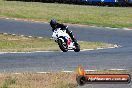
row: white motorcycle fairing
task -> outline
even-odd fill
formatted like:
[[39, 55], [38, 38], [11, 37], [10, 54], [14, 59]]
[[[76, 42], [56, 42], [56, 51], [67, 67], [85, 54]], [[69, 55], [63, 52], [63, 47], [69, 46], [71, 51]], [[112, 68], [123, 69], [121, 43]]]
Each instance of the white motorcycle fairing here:
[[56, 28], [58, 29], [55, 29], [52, 35], [52, 38], [57, 41], [58, 39], [58, 38], [62, 40], [64, 43], [64, 39], [62, 38], [65, 38], [67, 40], [68, 50], [74, 49], [75, 48], [74, 43], [73, 43], [71, 38], [70, 37], [66, 32], [66, 30], [61, 30], [61, 28]]

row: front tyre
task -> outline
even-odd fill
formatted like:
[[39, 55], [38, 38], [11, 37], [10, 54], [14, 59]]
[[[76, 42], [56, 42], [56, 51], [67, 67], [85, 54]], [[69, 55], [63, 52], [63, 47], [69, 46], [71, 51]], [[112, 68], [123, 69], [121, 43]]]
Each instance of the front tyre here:
[[79, 44], [75, 44], [75, 49], [74, 50], [75, 52], [79, 52], [80, 50], [80, 45]]
[[60, 48], [63, 52], [67, 52], [68, 51], [68, 47], [66, 42], [64, 42], [60, 39], [58, 39], [58, 44]]

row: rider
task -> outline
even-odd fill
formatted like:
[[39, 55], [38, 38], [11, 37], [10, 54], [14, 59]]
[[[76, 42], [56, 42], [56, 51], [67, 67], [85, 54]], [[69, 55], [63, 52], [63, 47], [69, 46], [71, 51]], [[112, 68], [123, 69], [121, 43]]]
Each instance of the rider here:
[[74, 37], [72, 33], [72, 31], [68, 30], [68, 26], [67, 26], [63, 24], [58, 23], [55, 19], [52, 19], [50, 22], [50, 26], [52, 27], [52, 31], [53, 31], [57, 28], [61, 28], [61, 30], [66, 30], [66, 33], [68, 33], [74, 43], [77, 44], [77, 41]]

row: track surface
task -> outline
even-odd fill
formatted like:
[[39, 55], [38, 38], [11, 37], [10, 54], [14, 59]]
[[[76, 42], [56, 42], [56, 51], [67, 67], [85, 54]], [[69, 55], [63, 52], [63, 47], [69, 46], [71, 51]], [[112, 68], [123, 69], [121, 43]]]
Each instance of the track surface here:
[[[120, 45], [123, 47], [112, 49], [97, 50], [91, 51], [84, 51], [77, 53], [71, 51], [66, 53], [60, 52], [56, 52], [26, 53], [22, 53], [18, 54], [14, 53], [0, 54], [0, 72], [32, 72], [51, 71], [74, 70], [75, 70], [78, 65], [82, 65], [88, 69], [125, 69], [132, 70], [132, 31], [130, 30], [115, 29], [103, 28], [89, 27], [73, 26], [69, 26], [69, 29], [72, 30], [78, 40], [93, 41], [99, 41], [111, 43]], [[16, 21], [10, 20], [0, 19], [0, 32], [12, 33], [26, 35], [51, 37], [52, 32], [50, 27], [49, 24], [45, 23], [38, 23], [30, 22]], [[120, 84], [122, 85], [113, 84], [115, 85], [92, 85], [92, 84], [87, 86], [87, 87], [92, 88], [132, 88], [132, 85]]]

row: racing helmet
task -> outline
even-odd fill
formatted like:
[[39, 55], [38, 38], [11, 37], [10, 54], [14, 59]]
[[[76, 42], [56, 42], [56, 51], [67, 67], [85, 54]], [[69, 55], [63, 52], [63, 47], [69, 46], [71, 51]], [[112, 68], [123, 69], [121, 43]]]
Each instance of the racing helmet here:
[[57, 21], [55, 19], [51, 19], [50, 24], [53, 29], [57, 24]]

